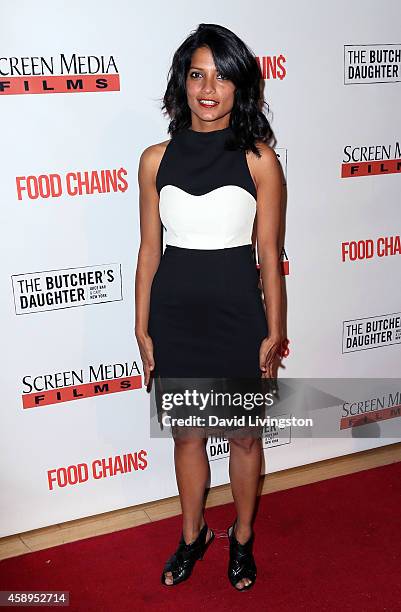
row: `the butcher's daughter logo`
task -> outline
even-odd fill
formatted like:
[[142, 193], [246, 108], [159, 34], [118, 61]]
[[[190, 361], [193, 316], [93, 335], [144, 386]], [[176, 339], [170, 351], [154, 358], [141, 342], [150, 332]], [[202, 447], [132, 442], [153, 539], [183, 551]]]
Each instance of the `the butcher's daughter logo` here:
[[344, 45], [344, 85], [355, 84], [386, 83], [397, 82], [401, 82], [401, 44], [391, 44], [351, 45]]
[[55, 310], [122, 300], [122, 283], [121, 264], [113, 263], [107, 264], [63, 269], [41, 271], [12, 275], [12, 283], [15, 307], [16, 315], [36, 313], [51, 310]]
[[69, 55], [61, 54], [55, 56], [45, 57], [41, 56], [35, 57], [0, 57], [0, 95], [21, 94], [77, 93], [115, 91], [120, 91], [120, 79], [115, 58], [111, 56], [96, 55], [82, 56], [74, 53]]

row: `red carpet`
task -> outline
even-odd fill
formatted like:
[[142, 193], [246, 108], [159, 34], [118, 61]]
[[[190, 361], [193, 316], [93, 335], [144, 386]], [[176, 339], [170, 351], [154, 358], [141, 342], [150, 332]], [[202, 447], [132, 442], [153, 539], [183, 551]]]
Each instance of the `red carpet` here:
[[[254, 551], [259, 573], [256, 584], [250, 592], [236, 593], [226, 579], [227, 541], [225, 537], [217, 538], [206, 553], [204, 560], [197, 563], [190, 580], [171, 588], [161, 586], [160, 577], [163, 563], [177, 546], [181, 523], [181, 516], [0, 561], [0, 589], [41, 590], [69, 590], [71, 604], [68, 610], [107, 612], [206, 610], [211, 611], [237, 610], [304, 611], [380, 611], [393, 612], [401, 610], [401, 515], [399, 511], [401, 498], [401, 462], [366, 471], [263, 496], [260, 501], [256, 522]], [[206, 510], [206, 520], [220, 535], [234, 517], [234, 505], [229, 504]]]

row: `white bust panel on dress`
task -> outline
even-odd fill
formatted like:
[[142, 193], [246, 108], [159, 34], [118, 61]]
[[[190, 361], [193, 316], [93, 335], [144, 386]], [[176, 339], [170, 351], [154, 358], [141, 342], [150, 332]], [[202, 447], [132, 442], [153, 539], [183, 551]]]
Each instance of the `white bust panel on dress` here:
[[256, 211], [256, 200], [248, 191], [241, 187], [234, 185], [225, 185], [215, 189], [203, 195], [193, 195], [173, 185], [165, 185], [160, 192], [159, 206], [160, 218], [166, 229], [166, 244], [185, 248], [200, 249], [220, 249], [250, 244], [252, 240], [252, 232]]

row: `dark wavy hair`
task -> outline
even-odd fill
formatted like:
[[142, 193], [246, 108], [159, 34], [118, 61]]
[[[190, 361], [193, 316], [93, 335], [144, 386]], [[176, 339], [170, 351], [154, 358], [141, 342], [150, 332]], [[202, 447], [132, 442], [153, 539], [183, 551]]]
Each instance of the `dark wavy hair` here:
[[186, 80], [193, 53], [200, 47], [209, 47], [213, 56], [216, 67], [221, 74], [235, 85], [234, 102], [230, 117], [230, 123], [233, 133], [233, 139], [227, 141], [226, 147], [230, 149], [237, 148], [247, 151], [251, 150], [260, 157], [255, 141], [269, 142], [273, 135], [270, 124], [262, 109], [267, 105], [263, 98], [263, 79], [255, 55], [250, 49], [238, 36], [228, 29], [219, 25], [201, 23], [184, 41], [175, 52], [168, 74], [168, 82], [161, 109], [164, 114], [170, 117], [168, 132], [172, 137], [180, 131], [191, 126], [191, 112], [187, 102]]

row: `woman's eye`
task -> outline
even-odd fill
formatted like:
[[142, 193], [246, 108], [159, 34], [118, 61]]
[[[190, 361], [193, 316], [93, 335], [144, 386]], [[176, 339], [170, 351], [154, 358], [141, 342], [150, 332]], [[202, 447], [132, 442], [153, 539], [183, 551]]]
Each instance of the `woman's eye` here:
[[[197, 71], [191, 71], [190, 73], [190, 77], [193, 78], [198, 79], [196, 78], [202, 77], [202, 73], [201, 73]], [[218, 74], [217, 77], [218, 79], [223, 80], [227, 80], [227, 77], [223, 76], [225, 75]]]

